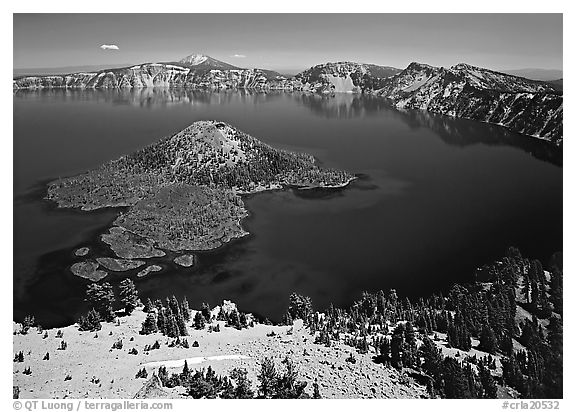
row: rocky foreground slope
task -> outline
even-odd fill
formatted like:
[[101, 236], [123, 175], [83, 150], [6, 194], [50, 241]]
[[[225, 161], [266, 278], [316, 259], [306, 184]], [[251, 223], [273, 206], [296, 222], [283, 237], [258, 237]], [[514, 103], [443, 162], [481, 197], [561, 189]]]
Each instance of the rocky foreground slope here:
[[412, 63], [404, 70], [383, 66], [350, 62], [327, 63], [315, 66], [290, 78], [268, 70], [239, 68], [203, 55], [192, 55], [173, 63], [149, 63], [123, 68], [95, 72], [60, 75], [19, 77], [13, 80], [13, 89], [72, 88], [145, 88], [162, 87], [218, 90], [237, 89], [298, 91], [320, 93], [372, 93], [387, 99], [398, 108], [419, 109], [454, 117], [465, 118], [504, 126], [515, 132], [531, 136], [560, 145], [563, 138], [563, 96], [556, 84], [531, 80], [465, 64], [459, 64], [448, 68]]
[[[19, 388], [20, 398], [102, 398], [106, 399], [131, 398], [188, 398], [185, 386], [169, 388], [157, 383], [154, 390], [146, 389], [146, 378], [134, 376], [143, 368], [147, 370], [148, 378], [153, 380], [161, 366], [166, 366], [169, 373], [181, 373], [185, 358], [192, 371], [210, 367], [218, 374], [226, 375], [234, 368], [245, 368], [255, 393], [262, 361], [266, 358], [272, 359], [280, 370], [284, 358], [288, 356], [294, 361], [299, 379], [307, 384], [305, 391], [311, 395], [313, 385], [317, 380], [321, 396], [325, 398], [428, 398], [425, 386], [417, 383], [406, 374], [373, 362], [371, 354], [355, 354], [356, 361], [352, 363], [346, 361], [354, 349], [337, 342], [330, 348], [314, 343], [314, 336], [299, 321], [293, 326], [275, 326], [256, 323], [254, 327], [240, 330], [225, 326], [225, 322], [214, 320], [210, 326], [197, 330], [192, 319], [186, 323], [190, 335], [180, 339], [189, 342], [189, 347], [169, 344], [175, 341], [158, 332], [146, 335], [139, 334], [146, 315], [140, 308], [129, 316], [118, 318], [118, 323], [102, 323], [102, 329], [96, 332], [80, 331], [77, 324], [55, 330], [44, 330], [33, 328], [26, 334], [16, 333], [13, 340], [14, 351], [24, 353], [23, 362], [13, 362], [13, 384]], [[220, 332], [212, 332], [214, 325], [219, 325]], [[159, 349], [148, 349], [159, 341]], [[62, 342], [66, 342], [66, 349], [61, 351]], [[21, 330], [21, 325], [15, 325], [15, 331]], [[29, 366], [31, 374], [24, 373]], [[191, 345], [196, 341], [198, 346]]]

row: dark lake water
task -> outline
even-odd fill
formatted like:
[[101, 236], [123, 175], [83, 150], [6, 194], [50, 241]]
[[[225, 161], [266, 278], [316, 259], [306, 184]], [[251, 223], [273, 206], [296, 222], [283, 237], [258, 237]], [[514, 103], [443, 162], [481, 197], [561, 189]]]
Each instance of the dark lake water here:
[[[88, 282], [71, 274], [68, 267], [79, 259], [72, 254], [77, 247], [88, 245], [101, 255], [113, 255], [98, 238], [119, 212], [113, 209], [88, 213], [58, 209], [43, 199], [47, 181], [87, 170], [176, 132], [199, 119], [223, 120], [276, 147], [312, 153], [326, 166], [348, 169], [361, 177], [345, 190], [329, 192], [278, 191], [254, 195], [244, 199], [251, 216], [242, 224], [252, 234], [213, 252], [199, 254], [199, 265], [192, 269], [178, 268], [167, 259], [159, 261], [165, 270], [148, 278], [135, 280], [142, 297], [187, 296], [193, 307], [204, 301], [214, 306], [224, 299], [234, 300], [241, 309], [279, 320], [286, 307], [292, 290], [312, 297], [315, 307], [322, 310], [330, 303], [345, 305], [358, 298], [363, 290], [396, 289], [399, 293], [415, 297], [448, 288], [455, 281], [471, 281], [475, 268], [502, 255], [508, 245], [518, 246], [525, 255], [546, 262], [553, 252], [562, 249], [562, 153], [543, 143], [487, 124], [433, 115], [421, 111], [396, 111], [377, 98], [347, 95], [328, 97], [281, 93], [255, 94], [235, 92], [217, 93], [158, 90], [135, 91], [63, 91], [19, 92], [14, 95], [14, 319], [31, 312], [46, 327], [74, 322], [85, 309], [83, 294]], [[111, 273], [107, 280], [114, 284], [126, 276]]]

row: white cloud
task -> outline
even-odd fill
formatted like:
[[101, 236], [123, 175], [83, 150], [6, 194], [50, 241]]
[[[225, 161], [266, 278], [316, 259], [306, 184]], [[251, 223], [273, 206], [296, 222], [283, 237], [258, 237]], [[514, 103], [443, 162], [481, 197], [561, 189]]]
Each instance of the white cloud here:
[[106, 44], [103, 44], [99, 47], [103, 50], [119, 50], [119, 47], [117, 45], [111, 44], [110, 45]]
[[235, 54], [230, 57], [239, 58], [244, 58], [248, 57], [245, 55], [239, 54]]

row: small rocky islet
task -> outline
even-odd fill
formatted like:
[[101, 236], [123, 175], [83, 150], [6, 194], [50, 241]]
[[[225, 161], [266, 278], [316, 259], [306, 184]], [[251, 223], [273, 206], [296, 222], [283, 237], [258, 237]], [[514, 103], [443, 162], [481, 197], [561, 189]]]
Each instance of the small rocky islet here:
[[191, 267], [195, 264], [195, 259], [193, 254], [189, 254], [185, 255], [182, 255], [175, 258], [174, 259], [174, 263], [183, 267]]
[[148, 266], [144, 269], [138, 272], [137, 277], [140, 278], [145, 277], [151, 274], [151, 273], [158, 272], [162, 270], [162, 267], [157, 265], [151, 265], [149, 266]]
[[89, 253], [90, 249], [87, 247], [80, 247], [82, 248], [78, 248], [74, 253], [76, 256], [81, 257], [85, 256]]
[[99, 266], [99, 262], [89, 261], [84, 261], [82, 262], [78, 262], [73, 264], [70, 269], [74, 275], [96, 282], [108, 276], [107, 272], [100, 270], [98, 270]]
[[[80, 175], [59, 179], [50, 183], [46, 198], [65, 208], [79, 208], [87, 211], [110, 207], [126, 207], [101, 237], [119, 259], [100, 257], [89, 265], [75, 266], [72, 273], [93, 280], [104, 277], [105, 272], [92, 268], [96, 263], [112, 271], [127, 271], [143, 266], [146, 262], [134, 260], [162, 257], [166, 255], [165, 251], [176, 252], [204, 251], [218, 248], [229, 241], [249, 234], [241, 226], [242, 219], [248, 215], [241, 196], [284, 187], [299, 188], [337, 188], [346, 186], [356, 177], [349, 172], [318, 167], [310, 154], [278, 150], [225, 123], [217, 121], [198, 121], [178, 133]], [[194, 256], [190, 254], [176, 257], [174, 263], [188, 268], [194, 264]], [[161, 267], [152, 265], [139, 272], [138, 277], [145, 276]]]
[[118, 259], [107, 257], [100, 257], [95, 260], [100, 264], [100, 265], [111, 271], [120, 272], [135, 269], [145, 264], [145, 262], [143, 261], [124, 259]]
[[154, 241], [142, 237], [130, 232], [122, 227], [114, 226], [108, 229], [108, 233], [102, 234], [101, 239], [104, 243], [108, 244], [112, 250], [118, 257], [126, 259], [136, 259], [162, 257], [166, 255], [166, 253], [154, 247]]

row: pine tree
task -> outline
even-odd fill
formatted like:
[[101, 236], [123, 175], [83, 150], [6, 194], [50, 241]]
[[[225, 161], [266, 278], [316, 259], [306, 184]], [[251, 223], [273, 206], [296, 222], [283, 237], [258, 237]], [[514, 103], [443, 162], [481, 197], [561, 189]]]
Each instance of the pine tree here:
[[547, 339], [554, 353], [561, 354], [563, 351], [563, 324], [562, 319], [555, 316], [551, 316], [548, 328], [549, 332], [547, 338]]
[[258, 389], [260, 397], [266, 399], [271, 399], [275, 397], [278, 377], [273, 360], [270, 358], [265, 358], [262, 362], [260, 372], [257, 377], [260, 383]]
[[196, 312], [195, 316], [194, 317], [194, 327], [199, 330], [204, 329], [205, 325], [205, 318], [202, 314], [201, 312]]
[[237, 329], [241, 329], [239, 315], [237, 310], [232, 310], [228, 315], [228, 320], [227, 324]]
[[310, 298], [295, 293], [290, 294], [290, 304], [288, 310], [290, 314], [293, 319], [301, 319], [304, 321], [304, 325], [307, 326], [310, 319], [310, 317], [313, 313], [312, 302]]
[[319, 386], [317, 380], [315, 380], [315, 382], [313, 384], [313, 399], [321, 399], [322, 397], [319, 390]]
[[246, 314], [242, 312], [239, 315], [239, 323], [240, 329], [248, 327], [247, 318]]
[[212, 319], [211, 310], [210, 305], [207, 303], [202, 303], [201, 309], [201, 313], [202, 315], [205, 319], [206, 323], [211, 323]]
[[224, 308], [220, 307], [217, 317], [217, 320], [222, 321], [228, 321], [228, 317], [226, 313], [223, 309]]
[[151, 298], [147, 298], [146, 303], [145, 303], [143, 311], [147, 313], [148, 313], [152, 312], [155, 307], [150, 299]]
[[442, 373], [444, 384], [444, 397], [450, 399], [455, 399], [470, 398], [471, 396], [470, 390], [468, 385], [468, 381], [458, 361], [450, 357], [445, 357], [442, 366]]
[[136, 379], [141, 378], [142, 378], [146, 379], [148, 376], [148, 374], [145, 368], [143, 367], [142, 369], [138, 370], [138, 371], [135, 376]]
[[358, 351], [360, 354], [364, 354], [368, 353], [369, 349], [369, 347], [367, 341], [366, 336], [362, 336], [364, 337], [357, 342], [357, 347]]
[[186, 359], [185, 358], [184, 366], [181, 374], [182, 380], [187, 380], [190, 375], [190, 370]]
[[387, 365], [389, 365], [391, 360], [390, 355], [390, 340], [386, 337], [384, 337], [380, 342], [379, 346], [380, 358], [383, 363]]
[[22, 322], [21, 334], [25, 335], [26, 334], [27, 334], [30, 328], [34, 326], [35, 322], [35, 317], [31, 315], [27, 315], [24, 319], [23, 324]]
[[235, 399], [250, 399], [254, 397], [254, 393], [251, 388], [252, 385], [250, 381], [247, 377], [247, 370], [239, 368], [234, 368], [230, 373], [230, 378], [235, 382], [235, 386], [233, 394]]
[[157, 321], [157, 327], [160, 332], [165, 335], [167, 335], [167, 325], [168, 323], [166, 318], [165, 311], [163, 307], [158, 308]]
[[282, 322], [284, 325], [288, 325], [289, 326], [293, 325], [293, 319], [289, 311], [287, 311], [283, 317]]
[[404, 367], [411, 367], [415, 368], [419, 367], [419, 360], [417, 356], [416, 355], [416, 348], [417, 347], [413, 346], [404, 345], [404, 349], [402, 355], [402, 363]]
[[178, 302], [178, 301], [174, 295], [173, 295], [168, 299], [167, 300], [167, 306], [171, 309], [175, 316], [180, 312], [180, 305]]
[[186, 297], [184, 297], [184, 298], [181, 305], [181, 311], [185, 321], [188, 322], [190, 319], [191, 318], [189, 305], [188, 301]]
[[423, 358], [423, 362], [422, 366], [426, 373], [430, 375], [434, 380], [436, 384], [440, 381], [441, 377], [441, 370], [443, 358], [440, 350], [432, 340], [428, 336], [424, 336], [423, 343], [420, 348], [421, 354]]
[[158, 332], [158, 328], [155, 314], [153, 312], [149, 312], [147, 316], [144, 322], [143, 322], [140, 334], [146, 335]]
[[119, 289], [119, 298], [120, 302], [124, 308], [126, 314], [130, 315], [137, 306], [139, 302], [138, 293], [134, 284], [131, 279], [125, 279], [120, 282]]
[[113, 311], [113, 304], [115, 299], [112, 286], [106, 282], [101, 284], [93, 283], [88, 286], [86, 294], [88, 303], [91, 303], [102, 319], [106, 322], [111, 322], [115, 319], [115, 315]]
[[92, 308], [87, 314], [86, 316], [81, 316], [78, 322], [80, 332], [81, 331], [92, 331], [90, 332], [101, 330], [100, 315]]
[[495, 354], [498, 348], [498, 342], [493, 330], [490, 326], [484, 324], [480, 337], [480, 342], [479, 349], [483, 351], [487, 352], [491, 354]]
[[483, 388], [481, 382], [479, 382], [478, 377], [472, 367], [471, 363], [467, 363], [463, 369], [464, 374], [467, 381], [467, 384], [470, 395], [468, 396], [471, 398], [480, 398], [483, 393]]
[[406, 344], [410, 347], [415, 347], [416, 343], [415, 332], [414, 328], [411, 322], [409, 320], [405, 325], [404, 333], [405, 339]]
[[522, 391], [524, 386], [524, 380], [522, 372], [516, 358], [515, 353], [507, 359], [502, 360], [503, 379], [506, 384], [513, 387], [519, 391]]
[[551, 278], [550, 289], [551, 301], [554, 307], [554, 311], [562, 315], [563, 309], [563, 279], [562, 272], [555, 266], [552, 271]]
[[521, 335], [519, 338], [520, 343], [526, 347], [526, 348], [530, 349], [536, 346], [540, 343], [540, 338], [536, 329], [537, 322], [531, 322], [527, 320], [523, 322]]
[[391, 343], [391, 364], [394, 368], [401, 369], [403, 366], [402, 359], [402, 355], [404, 351], [404, 347], [403, 328], [400, 328], [401, 324], [396, 327], [392, 336]]
[[167, 310], [167, 335], [174, 338], [179, 336], [179, 332], [180, 333], [176, 317], [169, 307]]
[[178, 331], [178, 335], [181, 336], [188, 336], [188, 332], [185, 321], [184, 317], [179, 308], [175, 315], [176, 323]]
[[169, 376], [167, 371], [166, 366], [160, 366], [158, 370], [157, 375], [157, 376], [164, 386], [166, 381], [167, 382]]
[[499, 341], [499, 346], [502, 352], [508, 356], [510, 356], [513, 352], [513, 345], [512, 336], [509, 334], [504, 334]]
[[287, 357], [282, 361], [285, 365], [285, 371], [277, 380], [277, 386], [275, 398], [284, 399], [296, 399], [305, 397], [304, 389], [308, 383], [297, 380], [298, 373], [294, 364], [290, 358]]
[[535, 280], [531, 280], [531, 290], [530, 294], [531, 300], [531, 305], [534, 310], [536, 310], [540, 308], [542, 304], [541, 297], [541, 293], [539, 288], [539, 284]]
[[530, 273], [531, 271], [530, 278], [537, 283], [540, 289], [544, 287], [546, 280], [542, 264], [541, 263], [538, 259], [537, 259], [530, 261], [530, 265], [529, 269]]
[[24, 362], [24, 356], [23, 351], [19, 351], [15, 356], [14, 358], [14, 362]]

